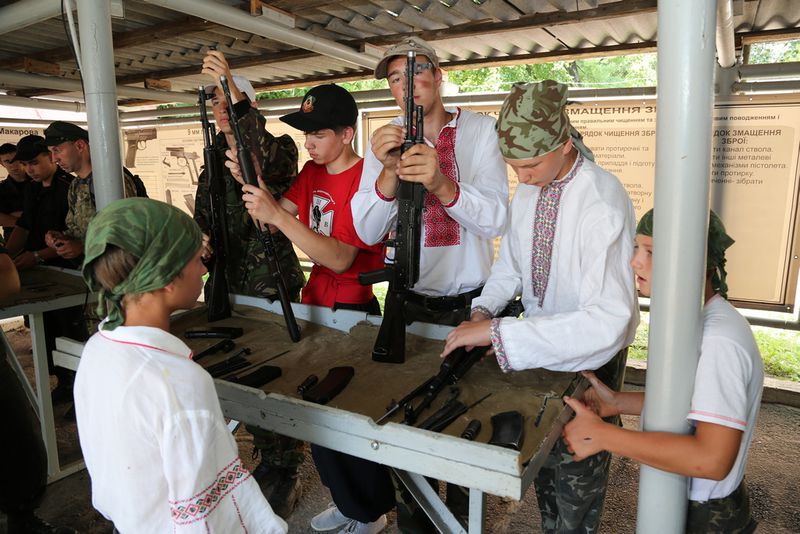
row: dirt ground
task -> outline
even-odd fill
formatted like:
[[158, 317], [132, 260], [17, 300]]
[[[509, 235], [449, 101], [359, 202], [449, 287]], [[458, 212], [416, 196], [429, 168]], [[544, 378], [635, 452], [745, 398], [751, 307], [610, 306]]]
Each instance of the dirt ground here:
[[[753, 502], [754, 515], [760, 523], [758, 533], [800, 533], [800, 468], [797, 457], [800, 446], [800, 409], [776, 404], [763, 404], [748, 464], [747, 479]], [[88, 473], [84, 470], [49, 486], [39, 510], [39, 515], [55, 524], [71, 526], [83, 534], [110, 534], [113, 526], [92, 508]], [[624, 458], [615, 458], [612, 463], [609, 486], [600, 532], [604, 534], [622, 534], [635, 532], [638, 479], [638, 465]], [[540, 528], [534, 490], [530, 488], [521, 502], [489, 496], [487, 500], [487, 532], [492, 534], [507, 533], [540, 533]], [[296, 511], [287, 519], [291, 532], [312, 532], [308, 522], [312, 516], [325, 508], [330, 500], [329, 492], [320, 482], [309, 456], [301, 471], [304, 494]], [[77, 460], [80, 456], [75, 425], [64, 418], [68, 405], [55, 406], [57, 433], [62, 464]], [[28, 334], [19, 323], [3, 325], [11, 343], [21, 357], [21, 362], [31, 378], [33, 371]], [[251, 459], [252, 443], [250, 436], [241, 428], [236, 435], [242, 457], [249, 468], [253, 469], [255, 461]], [[626, 417], [623, 424], [628, 428], [639, 428], [638, 417]], [[392, 513], [386, 533], [393, 534], [399, 532]]]

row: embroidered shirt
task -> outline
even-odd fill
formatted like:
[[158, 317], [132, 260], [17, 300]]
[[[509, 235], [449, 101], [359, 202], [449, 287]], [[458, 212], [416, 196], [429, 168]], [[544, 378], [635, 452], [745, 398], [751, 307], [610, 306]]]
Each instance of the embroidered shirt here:
[[519, 184], [511, 204], [509, 226], [503, 237], [499, 255], [481, 296], [472, 301], [472, 308], [481, 307], [492, 315], [499, 313], [511, 299], [521, 295], [525, 311], [524, 319], [509, 318], [495, 319], [491, 337], [500, 365], [506, 370], [537, 368], [564, 371], [573, 371], [599, 368], [633, 340], [638, 319], [638, 310], [633, 275], [630, 265], [635, 228], [635, 216], [630, 199], [619, 180], [590, 161], [584, 160], [580, 169], [565, 187], [559, 206], [558, 224], [555, 229], [547, 287], [541, 307], [533, 288], [533, 222], [541, 187]]
[[225, 423], [211, 376], [190, 358], [191, 351], [181, 340], [157, 328], [120, 326], [112, 331], [99, 331], [86, 343], [75, 382], [74, 395], [81, 447], [91, 480], [93, 506], [112, 522], [122, 534], [143, 532], [224, 534], [241, 533], [283, 534], [287, 531], [286, 523], [274, 514], [255, 481], [241, 463], [235, 442]]
[[[452, 160], [440, 155], [440, 165], [448, 176], [447, 168], [457, 169], [457, 175], [450, 178], [457, 179], [458, 193], [454, 203], [442, 207], [445, 214], [458, 225], [458, 240], [453, 239], [450, 227], [440, 232], [449, 222], [435, 214], [427, 215], [428, 222], [437, 225], [429, 237], [429, 225], [423, 225], [423, 230], [419, 280], [413, 288], [415, 292], [433, 296], [455, 295], [473, 290], [481, 286], [488, 276], [494, 255], [493, 239], [503, 231], [506, 223], [508, 196], [508, 183], [506, 167], [498, 149], [494, 119], [464, 110], [448, 109], [454, 117], [443, 129], [444, 137], [436, 137], [448, 147], [449, 127], [455, 135]], [[383, 167], [368, 146], [365, 152], [364, 168], [358, 190], [353, 198], [352, 206], [355, 228], [360, 238], [366, 243], [378, 243], [396, 225], [397, 203], [391, 199], [382, 199], [376, 191], [376, 181]], [[402, 116], [393, 119], [392, 124], [399, 125], [404, 121]], [[426, 137], [434, 137], [430, 131]]]

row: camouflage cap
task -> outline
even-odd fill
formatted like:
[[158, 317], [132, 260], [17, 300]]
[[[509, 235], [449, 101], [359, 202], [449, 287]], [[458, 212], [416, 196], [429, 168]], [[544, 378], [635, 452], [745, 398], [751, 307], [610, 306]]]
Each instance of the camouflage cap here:
[[388, 64], [394, 57], [401, 56], [405, 56], [408, 52], [413, 51], [420, 55], [426, 56], [431, 62], [435, 68], [439, 68], [439, 60], [435, 51], [428, 43], [421, 39], [416, 37], [410, 37], [387, 49], [382, 58], [375, 68], [374, 74], [376, 79], [382, 79], [387, 77], [387, 70]]
[[552, 152], [570, 138], [571, 126], [566, 112], [567, 86], [552, 80], [545, 80], [537, 83], [517, 83], [513, 85], [501, 108], [496, 126], [501, 153], [507, 160], [530, 159]]

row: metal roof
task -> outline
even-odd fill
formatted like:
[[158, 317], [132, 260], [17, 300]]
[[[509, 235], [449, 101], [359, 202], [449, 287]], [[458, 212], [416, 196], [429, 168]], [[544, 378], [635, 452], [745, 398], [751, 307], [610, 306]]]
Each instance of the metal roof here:
[[[124, 18], [112, 18], [117, 84], [143, 88], [145, 79], [169, 81], [172, 91], [189, 92], [207, 80], [199, 71], [204, 54], [211, 46], [225, 53], [234, 71], [250, 78], [259, 90], [311, 85], [324, 81], [367, 78], [382, 49], [412, 34], [427, 40], [435, 48], [445, 69], [648, 51], [655, 50], [657, 35], [657, 0], [279, 0], [268, 2], [253, 0], [124, 0]], [[0, 3], [0, 85], [11, 95], [33, 96], [56, 93], [56, 88], [47, 88], [47, 76], [77, 81], [79, 76], [61, 12], [17, 30], [8, 25], [14, 21], [3, 12], [15, 7], [37, 6], [43, 0], [23, 0]], [[800, 36], [800, 0], [733, 0], [736, 44]], [[360, 64], [318, 49], [317, 45], [339, 47], [363, 58]], [[258, 31], [248, 31], [228, 19], [243, 19]], [[24, 79], [10, 76], [13, 72], [35, 74]], [[289, 44], [297, 39], [310, 44]]]

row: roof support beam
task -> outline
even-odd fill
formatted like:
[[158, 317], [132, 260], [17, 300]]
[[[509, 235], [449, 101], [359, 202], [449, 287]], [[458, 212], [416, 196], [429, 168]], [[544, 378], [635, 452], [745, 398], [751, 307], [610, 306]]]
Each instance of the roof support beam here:
[[57, 16], [61, 14], [61, 2], [54, 0], [28, 0], [24, 1], [19, 1], [1, 8], [0, 9], [0, 35], [27, 27], [32, 25]]
[[[51, 89], [60, 92], [73, 92], [82, 93], [81, 81], [57, 77], [43, 76], [6, 70], [0, 70], [0, 87], [7, 88], [14, 88], [22, 86]], [[168, 102], [196, 103], [198, 97], [194, 94], [170, 91], [157, 91], [120, 85], [116, 87], [118, 96], [130, 98]]]
[[[114, 50], [119, 50], [124, 48], [138, 46], [160, 40], [197, 32], [206, 31], [213, 28], [213, 25], [204, 20], [189, 16], [164, 22], [150, 27], [124, 32], [113, 33]], [[26, 57], [41, 61], [56, 63], [74, 58], [70, 46], [51, 49], [27, 55]], [[23, 58], [12, 58], [0, 61], [0, 68], [17, 69], [22, 68]], [[55, 0], [50, 0], [54, 3], [60, 3]]]
[[377, 63], [379, 58], [363, 54], [345, 45], [315, 36], [304, 31], [288, 28], [272, 21], [265, 17], [255, 17], [234, 7], [225, 6], [211, 0], [143, 0], [147, 3], [193, 15], [232, 28], [288, 44], [360, 66], [372, 69]]

